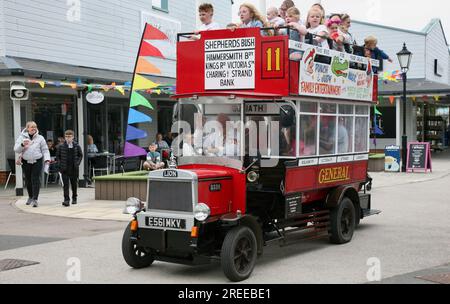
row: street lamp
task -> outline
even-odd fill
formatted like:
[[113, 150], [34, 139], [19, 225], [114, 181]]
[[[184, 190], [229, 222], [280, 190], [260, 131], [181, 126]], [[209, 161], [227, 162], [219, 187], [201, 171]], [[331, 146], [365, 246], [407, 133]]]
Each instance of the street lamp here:
[[406, 92], [407, 72], [408, 72], [412, 56], [412, 54], [407, 48], [405, 42], [402, 50], [397, 54], [401, 69], [403, 78], [403, 102], [404, 106], [403, 109], [403, 125], [402, 148], [402, 172], [406, 172], [407, 146], [406, 123], [406, 100], [407, 102], [406, 96]]

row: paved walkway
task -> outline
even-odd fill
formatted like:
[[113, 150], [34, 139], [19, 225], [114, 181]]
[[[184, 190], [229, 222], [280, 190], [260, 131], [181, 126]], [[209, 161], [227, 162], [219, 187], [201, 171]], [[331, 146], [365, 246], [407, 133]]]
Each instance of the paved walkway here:
[[[78, 205], [67, 207], [62, 206], [63, 197], [61, 188], [55, 187], [43, 190], [39, 200], [39, 208], [34, 208], [25, 205], [27, 197], [19, 198], [15, 206], [25, 212], [53, 216], [74, 218], [102, 220], [129, 221], [131, 217], [122, 213], [125, 205], [125, 201], [95, 201], [95, 191], [93, 188], [79, 189]], [[446, 176], [450, 175], [450, 151], [445, 152], [433, 155], [433, 173], [397, 173], [375, 172], [369, 173], [373, 178], [373, 188], [391, 187], [404, 184], [419, 183], [427, 181], [440, 179]], [[13, 190], [6, 191], [0, 190], [0, 196], [13, 196]]]

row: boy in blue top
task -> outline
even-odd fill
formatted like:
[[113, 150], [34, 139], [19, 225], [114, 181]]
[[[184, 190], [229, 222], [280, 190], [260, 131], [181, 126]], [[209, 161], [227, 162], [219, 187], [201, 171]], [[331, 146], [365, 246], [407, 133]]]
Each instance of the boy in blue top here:
[[149, 151], [147, 155], [147, 160], [145, 161], [143, 166], [145, 170], [151, 171], [152, 170], [156, 170], [163, 169], [165, 166], [164, 162], [161, 161], [161, 154], [158, 152], [156, 152], [157, 147], [156, 143], [152, 143], [149, 147]]

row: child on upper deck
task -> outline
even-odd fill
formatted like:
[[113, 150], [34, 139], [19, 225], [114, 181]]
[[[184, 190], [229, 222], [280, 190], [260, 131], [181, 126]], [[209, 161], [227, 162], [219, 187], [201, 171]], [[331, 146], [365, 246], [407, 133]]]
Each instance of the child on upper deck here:
[[[378, 41], [376, 37], [372, 36], [369, 36], [365, 38], [364, 43], [365, 41], [364, 48], [364, 54], [357, 54], [361, 56], [367, 57], [381, 61], [384, 60], [388, 60], [391, 64], [393, 61], [388, 54], [387, 54], [382, 50], [377, 47], [377, 45]], [[374, 66], [373, 67], [373, 72], [376, 73], [378, 72], [378, 68]]]
[[[287, 10], [286, 15], [286, 25], [290, 27], [289, 35], [289, 39], [300, 42], [304, 42], [304, 37], [308, 32], [305, 26], [301, 23], [300, 18], [300, 11], [296, 7], [292, 7]], [[302, 56], [300, 52], [293, 50], [289, 51], [291, 61], [292, 60], [300, 60]], [[286, 34], [287, 30], [283, 30], [281, 34]]]
[[196, 34], [189, 37], [193, 40], [197, 40], [201, 38], [197, 35], [199, 35], [201, 31], [217, 30], [220, 29], [220, 25], [218, 23], [213, 21], [214, 9], [213, 5], [212, 5], [208, 3], [204, 3], [199, 6], [198, 10], [199, 14], [199, 18], [202, 24], [200, 26], [197, 31], [193, 32]]
[[[245, 3], [240, 6], [239, 13], [240, 18], [242, 23], [238, 25], [238, 28], [252, 28], [256, 27], [261, 28], [266, 27], [270, 27], [270, 24], [268, 24], [264, 16], [263, 17], [253, 4]], [[230, 24], [228, 28], [233, 31], [237, 28]], [[264, 35], [271, 35], [271, 33], [266, 31], [261, 34]]]
[[330, 41], [330, 45], [329, 45], [331, 49], [341, 52], [344, 52], [344, 37], [340, 34], [339, 29], [340, 24], [341, 26], [341, 20], [339, 15], [335, 14], [334, 13], [326, 22], [327, 28], [329, 35]]
[[321, 24], [322, 17], [322, 11], [316, 8], [312, 8], [309, 12], [307, 18], [307, 23], [306, 27], [308, 32], [313, 35], [312, 40], [312, 44], [323, 48], [330, 49], [327, 41], [328, 33], [326, 26]]

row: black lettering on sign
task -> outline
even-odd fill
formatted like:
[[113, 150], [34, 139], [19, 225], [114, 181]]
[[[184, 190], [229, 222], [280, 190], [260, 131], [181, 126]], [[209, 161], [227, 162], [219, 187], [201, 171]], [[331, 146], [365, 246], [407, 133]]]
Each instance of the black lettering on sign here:
[[210, 192], [220, 192], [221, 190], [221, 184], [219, 183], [214, 183], [216, 184], [211, 184], [209, 188], [210, 190]]
[[178, 177], [178, 172], [175, 170], [167, 170], [163, 172], [163, 177], [170, 177], [174, 178]]

